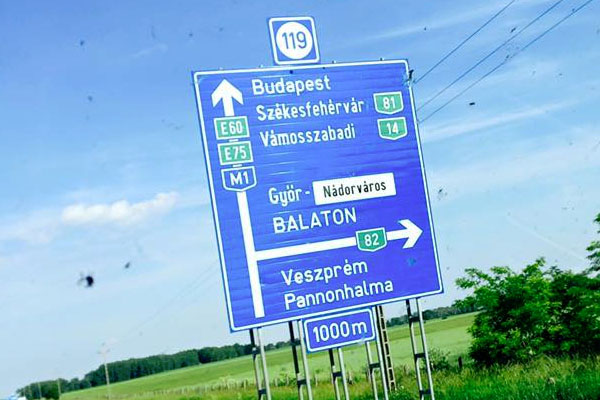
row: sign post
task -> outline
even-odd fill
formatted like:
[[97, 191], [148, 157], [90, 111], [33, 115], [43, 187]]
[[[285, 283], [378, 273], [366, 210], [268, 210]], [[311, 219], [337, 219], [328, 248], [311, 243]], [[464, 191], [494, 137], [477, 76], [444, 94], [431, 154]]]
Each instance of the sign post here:
[[[252, 352], [252, 359], [254, 370], [257, 389], [258, 400], [271, 400], [270, 384], [269, 379], [264, 346], [260, 333], [260, 328], [249, 329]], [[258, 359], [260, 356], [260, 362]]]
[[338, 359], [340, 364], [340, 370], [342, 382], [343, 392], [344, 390], [344, 396], [346, 400], [350, 400], [350, 398], [348, 386], [348, 381], [343, 354], [343, 349], [341, 348], [337, 348], [338, 355]]
[[[384, 398], [384, 400], [389, 400], [389, 386], [387, 376], [387, 372], [385, 369], [385, 363], [383, 345], [379, 333], [376, 339], [376, 348], [378, 356], [378, 360], [382, 383]], [[375, 306], [373, 312], [376, 312]]]
[[374, 311], [378, 335], [381, 344], [382, 352], [382, 370], [386, 375], [386, 381], [389, 392], [396, 390], [396, 383], [395, 374], [391, 357], [390, 342], [387, 330], [386, 320], [385, 319], [382, 306], [375, 306]]
[[[296, 339], [294, 332], [294, 323], [290, 320], [288, 323], [288, 327], [290, 334], [290, 342], [291, 344], [293, 361], [299, 400], [303, 400], [303, 387], [306, 387], [307, 395], [308, 400], [312, 400], [312, 391], [311, 387], [310, 376], [306, 354], [305, 342], [302, 329], [299, 323], [297, 324], [299, 339]], [[299, 345], [301, 349], [304, 377], [301, 376], [297, 350], [297, 346]]]
[[[433, 385], [432, 374], [427, 345], [424, 327], [424, 322], [420, 304], [420, 298], [415, 299], [416, 307], [416, 316], [411, 309], [411, 304], [409, 299], [406, 300], [407, 315], [411, 342], [411, 346], [413, 354], [419, 398], [420, 400], [424, 400], [428, 395], [431, 400], [435, 400], [435, 395]], [[418, 324], [421, 342], [421, 351], [419, 351], [419, 347], [414, 332], [414, 323]], [[427, 377], [427, 381], [428, 387], [424, 387], [421, 375], [421, 361], [423, 361], [424, 367]]]
[[408, 63], [403, 60], [311, 65], [194, 73], [194, 80], [231, 331], [237, 331], [443, 292], [438, 263], [412, 93], [408, 80]]
[[[336, 365], [334, 354], [334, 350], [329, 348], [328, 352], [330, 364], [331, 372], [331, 380], [334, 391], [335, 400], [341, 400], [340, 392], [339, 387], [338, 380], [342, 377], [342, 373]], [[344, 399], [347, 400], [349, 399]]]

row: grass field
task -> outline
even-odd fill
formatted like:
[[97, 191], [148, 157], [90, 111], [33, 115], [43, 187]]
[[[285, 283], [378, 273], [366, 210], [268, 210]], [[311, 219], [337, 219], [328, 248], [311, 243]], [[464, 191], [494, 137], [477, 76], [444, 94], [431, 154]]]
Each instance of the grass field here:
[[[111, 393], [113, 398], [123, 399], [127, 398], [146, 399], [182, 398], [185, 393], [204, 392], [211, 387], [227, 384], [227, 382], [237, 383], [247, 381], [252, 388], [254, 378], [251, 357], [247, 356], [230, 360], [172, 371], [111, 385]], [[426, 329], [429, 346], [450, 353], [452, 358], [466, 353], [470, 340], [467, 330], [474, 318], [473, 313], [440, 320], [427, 321]], [[409, 372], [413, 366], [411, 347], [407, 326], [390, 328], [391, 350], [395, 367], [403, 370], [402, 366], [406, 366]], [[285, 376], [293, 377], [292, 355], [289, 348], [267, 352], [267, 360], [271, 379], [279, 378], [283, 381]], [[344, 349], [344, 354], [347, 370], [356, 378], [363, 377], [366, 364], [366, 354], [364, 346], [355, 346]], [[309, 364], [312, 376], [316, 374], [319, 381], [326, 382], [330, 371], [326, 352], [309, 355]], [[106, 387], [103, 386], [79, 391], [66, 393], [62, 398], [68, 400], [93, 400], [106, 398]], [[316, 388], [317, 392], [328, 392], [322, 396], [317, 394], [316, 399], [329, 397], [332, 388], [326, 389], [328, 385], [322, 384]], [[224, 393], [219, 398], [241, 398], [243, 391]], [[204, 394], [200, 398], [217, 398], [218, 393]], [[282, 387], [283, 392], [290, 389]], [[249, 393], [253, 393], [249, 387]]]
[[[450, 360], [455, 365], [448, 370], [433, 373], [437, 400], [469, 399], [474, 400], [600, 400], [600, 358], [578, 360], [542, 358], [528, 365], [515, 365], [483, 370], [468, 365], [461, 372], [457, 368], [455, 362], [458, 355], [467, 353], [470, 337], [466, 330], [472, 323], [474, 314], [427, 322], [426, 327], [430, 348], [441, 350], [450, 354]], [[111, 385], [111, 398], [117, 400], [133, 399], [140, 400], [256, 400], [252, 365], [250, 356], [235, 359], [177, 370]], [[417, 400], [410, 343], [407, 326], [390, 328], [391, 346], [399, 390], [393, 393], [389, 400]], [[267, 352], [270, 378], [279, 380], [279, 386], [272, 385], [273, 400], [291, 400], [299, 398], [292, 379], [285, 385], [285, 376], [292, 377], [292, 359], [289, 348]], [[364, 377], [366, 358], [363, 345], [344, 349], [347, 368], [354, 376], [350, 391], [352, 400], [365, 400], [373, 398], [371, 390]], [[329, 366], [326, 352], [308, 356], [312, 376], [317, 375], [319, 384], [313, 386], [314, 400], [333, 400], [333, 389], [329, 380]], [[107, 398], [106, 386], [67, 393], [61, 398], [68, 400], [98, 400]]]

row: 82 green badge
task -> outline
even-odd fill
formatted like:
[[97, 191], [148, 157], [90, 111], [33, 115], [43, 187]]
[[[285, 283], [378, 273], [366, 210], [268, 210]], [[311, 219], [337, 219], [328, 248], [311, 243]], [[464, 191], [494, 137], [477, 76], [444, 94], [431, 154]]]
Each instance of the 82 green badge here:
[[356, 236], [357, 246], [359, 250], [365, 251], [374, 252], [383, 248], [387, 245], [387, 238], [385, 228], [375, 228], [373, 229], [356, 231]]

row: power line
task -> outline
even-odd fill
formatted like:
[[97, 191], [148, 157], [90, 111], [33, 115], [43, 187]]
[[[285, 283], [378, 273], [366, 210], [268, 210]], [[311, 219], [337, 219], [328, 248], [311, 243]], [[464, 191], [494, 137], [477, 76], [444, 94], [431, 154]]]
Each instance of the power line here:
[[208, 282], [207, 279], [212, 272], [211, 268], [220, 262], [218, 260], [210, 264], [210, 267], [198, 274], [194, 280], [183, 288], [178, 293], [165, 303], [149, 316], [142, 321], [141, 321], [131, 328], [123, 335], [121, 337], [120, 341], [124, 340], [137, 331], [143, 326], [145, 325], [172, 306], [177, 300], [186, 296], [197, 288], [202, 286]]
[[430, 73], [465, 44], [489, 24], [506, 10], [509, 6], [513, 4], [516, 0], [511, 0], [482, 25], [470, 35], [443, 57], [420, 77], [420, 78], [415, 80], [413, 84], [416, 84], [422, 80]]
[[[158, 308], [150, 315], [133, 326], [117, 339], [112, 345], [114, 347], [120, 343], [121, 343], [130, 339], [131, 335], [150, 322], [174, 304], [180, 299], [183, 298], [196, 290], [210, 283], [210, 278], [215, 275], [210, 274], [212, 272], [211, 268], [219, 264], [219, 259], [209, 264], [209, 268], [205, 269], [200, 273], [190, 282], [182, 288], [179, 292]], [[94, 353], [94, 360], [98, 354]]]
[[430, 103], [450, 88], [493, 55], [503, 47], [517, 37], [523, 32], [540, 19], [547, 14], [565, 0], [559, 0], [543, 12], [528, 23], [528, 24], [497, 47], [464, 72], [453, 81], [434, 95], [417, 108], [417, 111], [421, 109]]
[[521, 53], [566, 20], [595, 0], [588, 0], [580, 6], [571, 10], [571, 12], [544, 31], [511, 56], [507, 56], [502, 62], [475, 81], [445, 103], [439, 107], [419, 122], [423, 123], [424, 122], [443, 109], [473, 87], [496, 71], [517, 55]]

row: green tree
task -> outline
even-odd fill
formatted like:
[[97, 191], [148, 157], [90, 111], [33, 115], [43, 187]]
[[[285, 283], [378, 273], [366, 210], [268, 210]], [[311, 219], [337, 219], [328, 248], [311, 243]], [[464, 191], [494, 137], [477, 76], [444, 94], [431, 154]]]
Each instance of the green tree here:
[[[471, 290], [472, 294], [454, 304], [460, 308], [472, 308], [480, 310], [470, 331], [473, 336], [470, 354], [477, 364], [486, 366], [514, 362], [525, 362], [543, 354], [563, 356], [600, 354], [600, 241], [594, 241], [588, 248], [591, 267], [583, 272], [577, 273], [556, 267], [546, 268], [544, 259], [540, 258], [517, 273], [508, 267], [493, 267], [489, 273], [474, 268], [466, 269], [466, 276], [457, 280], [457, 284], [461, 289]], [[600, 224], [600, 213], [594, 222]]]
[[544, 275], [542, 268], [545, 263], [544, 259], [538, 259], [535, 263], [526, 266], [520, 274], [507, 267], [493, 267], [489, 274], [474, 268], [466, 269], [466, 277], [457, 280], [457, 284], [460, 288], [473, 290], [473, 294], [456, 303], [458, 307], [474, 307], [483, 311], [476, 316], [470, 331], [474, 338], [470, 350], [471, 357], [479, 364], [488, 366], [496, 363], [525, 362], [551, 350], [549, 341], [550, 335], [556, 324], [551, 315], [551, 294], [550, 281]]
[[59, 398], [58, 388], [56, 384], [56, 382], [49, 382], [45, 384], [44, 385], [42, 389], [43, 397], [46, 399], [51, 399], [58, 400]]
[[[600, 272], [600, 240], [595, 240], [597, 241], [593, 241], [587, 249], [589, 253], [588, 257], [591, 261], [590, 272], [596, 272], [596, 273]], [[596, 217], [595, 221], [600, 227], [600, 213]], [[597, 232], [600, 233], [600, 230]]]
[[[554, 303], [557, 307], [555, 313], [561, 322], [559, 330], [555, 332], [554, 341], [559, 349], [558, 353], [587, 355], [600, 353], [600, 240], [594, 240], [587, 248], [589, 253], [588, 258], [591, 262], [590, 268], [582, 273], [573, 273], [569, 271], [561, 271], [555, 268], [551, 269]], [[600, 224], [600, 213], [595, 217], [595, 223]]]
[[589, 270], [582, 273], [574, 273], [570, 271], [561, 271], [556, 268], [551, 268], [549, 274], [552, 280], [551, 284], [552, 302], [553, 306], [552, 315], [559, 323], [552, 332], [552, 341], [555, 347], [553, 353], [559, 355], [570, 355], [574, 354], [583, 355], [596, 354], [600, 353], [600, 277], [592, 276]]

